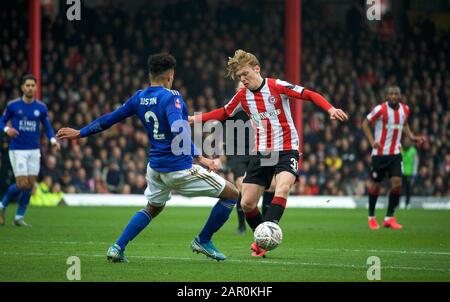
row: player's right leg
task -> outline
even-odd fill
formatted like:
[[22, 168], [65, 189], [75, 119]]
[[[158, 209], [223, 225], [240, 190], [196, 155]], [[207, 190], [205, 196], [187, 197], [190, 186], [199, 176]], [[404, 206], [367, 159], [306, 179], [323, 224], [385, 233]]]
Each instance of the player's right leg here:
[[[253, 183], [243, 183], [242, 195], [241, 204], [243, 209], [246, 216], [246, 220], [253, 232], [260, 223], [264, 222], [264, 221], [262, 216], [257, 205], [258, 202], [265, 189], [265, 186]], [[255, 257], [265, 257], [266, 251], [267, 250], [261, 249], [254, 241], [249, 248], [253, 251], [251, 255]]]
[[[29, 183], [28, 177], [29, 173], [29, 153], [37, 150], [9, 150], [9, 156], [11, 164], [16, 180], [15, 184], [10, 185], [7, 192], [3, 198], [0, 204], [0, 225], [3, 225], [5, 222], [5, 212], [7, 207], [12, 199], [19, 195], [19, 205], [20, 203], [20, 199], [25, 193], [27, 196], [31, 193], [32, 187]], [[30, 226], [24, 221], [22, 216], [22, 219], [15, 219], [13, 224], [19, 226]]]
[[124, 252], [129, 242], [133, 240], [140, 232], [148, 226], [152, 219], [154, 219], [164, 208], [165, 204], [170, 198], [170, 188], [161, 180], [158, 172], [147, 166], [147, 187], [145, 191], [145, 195], [148, 201], [147, 207], [139, 211], [132, 217], [119, 238], [116, 243], [109, 248], [107, 252], [107, 258], [109, 261], [127, 263], [128, 259], [124, 256]]
[[109, 248], [107, 252], [107, 258], [109, 261], [116, 262], [128, 263], [128, 259], [125, 257], [124, 253], [125, 249], [129, 242], [135, 238], [143, 229], [145, 229], [152, 219], [156, 217], [164, 208], [164, 206], [158, 207], [148, 204], [147, 207], [137, 212], [131, 219], [119, 238], [116, 243]]
[[371, 179], [369, 183], [368, 190], [368, 201], [369, 205], [368, 206], [368, 225], [370, 229], [375, 230], [379, 229], [380, 227], [376, 219], [375, 214], [376, 205], [382, 180], [383, 180], [386, 169], [384, 161], [385, 161], [383, 156], [372, 156], [372, 159], [370, 171], [370, 175]]
[[25, 213], [29, 204], [32, 192], [33, 189], [38, 177], [37, 175], [39, 172], [35, 170], [32, 171], [33, 175], [29, 175], [27, 178], [27, 187], [21, 191], [19, 195], [18, 202], [18, 206], [15, 217], [14, 218], [13, 224], [16, 226], [32, 226], [24, 220]]
[[[246, 171], [246, 175], [243, 181], [242, 192], [241, 205], [245, 214], [247, 222], [254, 233], [257, 226], [265, 221], [262, 216], [257, 205], [261, 196], [266, 189], [270, 188], [275, 170], [275, 166], [268, 166], [262, 165], [262, 160], [263, 156], [259, 155], [255, 155], [251, 159]], [[266, 251], [258, 247], [256, 243], [252, 243], [251, 248], [253, 251], [252, 256], [265, 257]]]
[[264, 221], [262, 216], [257, 206], [259, 200], [262, 194], [266, 189], [270, 188], [275, 170], [274, 166], [262, 166], [262, 156], [258, 154], [252, 157], [246, 171], [246, 175], [243, 181], [241, 204], [243, 210], [246, 217], [247, 222], [252, 230], [253, 232], [258, 225]]
[[3, 208], [5, 208], [5, 210], [8, 206], [10, 201], [14, 199], [20, 192], [20, 190], [17, 184], [17, 179], [16, 182], [10, 185], [7, 190], [6, 193], [2, 199], [0, 203], [0, 209]]
[[375, 212], [376, 205], [378, 197], [381, 184], [380, 182], [371, 181], [369, 184], [368, 190], [369, 196], [369, 203], [368, 212], [369, 210], [368, 219], [368, 225], [370, 229], [375, 230], [379, 229], [380, 227], [376, 219]]
[[2, 199], [0, 203], [0, 226], [5, 224], [5, 213], [10, 201], [14, 199], [21, 192], [17, 184], [17, 180], [16, 179], [16, 183], [11, 184], [8, 188], [6, 193]]
[[242, 192], [241, 205], [243, 210], [246, 217], [247, 222], [252, 230], [254, 231], [258, 225], [264, 221], [262, 216], [257, 205], [259, 200], [261, 196], [265, 190], [265, 186], [260, 184], [252, 183], [243, 183], [242, 188]]
[[400, 224], [399, 224], [394, 216], [395, 210], [399, 206], [400, 195], [402, 183], [402, 178], [399, 176], [393, 176], [390, 178], [391, 182], [391, 191], [389, 195], [388, 207], [386, 215], [383, 224], [384, 227], [388, 227], [394, 230], [398, 230], [404, 227]]

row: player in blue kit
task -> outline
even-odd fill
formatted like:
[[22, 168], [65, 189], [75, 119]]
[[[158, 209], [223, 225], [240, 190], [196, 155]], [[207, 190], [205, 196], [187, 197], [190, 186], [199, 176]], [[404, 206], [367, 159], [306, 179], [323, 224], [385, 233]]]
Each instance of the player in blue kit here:
[[[156, 54], [149, 57], [148, 61], [151, 85], [143, 90], [139, 90], [120, 107], [113, 112], [102, 116], [80, 130], [69, 128], [61, 128], [57, 134], [57, 139], [75, 139], [88, 136], [107, 129], [117, 122], [136, 114], [147, 130], [151, 145], [147, 170], [147, 187], [144, 193], [148, 201], [147, 206], [134, 215], [118, 240], [107, 252], [107, 259], [114, 262], [127, 262], [124, 251], [129, 241], [136, 237], [163, 209], [166, 203], [171, 197], [171, 191], [176, 190], [179, 194], [190, 197], [201, 196], [217, 197], [220, 199], [213, 208], [205, 225], [199, 234], [191, 243], [191, 248], [194, 252], [201, 253], [216, 260], [226, 260], [225, 256], [217, 250], [211, 241], [212, 235], [219, 230], [227, 220], [238, 198], [239, 193], [235, 186], [215, 173], [219, 168], [212, 160], [202, 157], [191, 141], [187, 107], [178, 91], [170, 90], [174, 79], [174, 73], [176, 62], [175, 58], [168, 54]], [[193, 157], [197, 158], [200, 163], [209, 169], [209, 171], [198, 165], [192, 165]]]
[[[23, 94], [20, 98], [10, 101], [0, 119], [0, 127], [10, 139], [9, 146], [9, 156], [14, 174], [16, 179], [16, 183], [10, 185], [5, 195], [0, 203], [0, 225], [4, 225], [5, 221], [5, 211], [10, 201], [19, 195], [19, 204], [13, 224], [17, 226], [31, 226], [24, 219], [25, 212], [28, 205], [33, 187], [37, 179], [40, 168], [40, 158], [41, 156], [39, 147], [40, 131], [40, 122], [44, 125], [45, 131], [53, 146], [60, 150], [60, 146], [55, 137], [54, 132], [47, 115], [48, 111], [46, 105], [40, 101], [35, 99], [36, 89], [36, 78], [32, 75], [27, 75], [22, 79], [21, 86]], [[11, 125], [7, 127], [7, 122], [11, 120]]]

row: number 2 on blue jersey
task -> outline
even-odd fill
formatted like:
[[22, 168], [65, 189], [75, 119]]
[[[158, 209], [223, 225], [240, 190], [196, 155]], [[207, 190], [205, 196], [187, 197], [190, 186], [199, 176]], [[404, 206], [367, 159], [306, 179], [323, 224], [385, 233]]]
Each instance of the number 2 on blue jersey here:
[[157, 117], [155, 113], [154, 112], [149, 110], [149, 111], [146, 112], [144, 116], [147, 123], [150, 123], [150, 118], [152, 118], [154, 122], [153, 132], [153, 136], [155, 140], [160, 140], [165, 139], [165, 135], [163, 134], [159, 134], [158, 132], [159, 126], [159, 122]]

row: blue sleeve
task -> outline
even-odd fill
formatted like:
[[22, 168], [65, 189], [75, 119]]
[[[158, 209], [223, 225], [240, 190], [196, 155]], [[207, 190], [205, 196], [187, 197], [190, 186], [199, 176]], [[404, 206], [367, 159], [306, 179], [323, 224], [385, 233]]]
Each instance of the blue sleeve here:
[[54, 129], [52, 127], [48, 118], [48, 111], [46, 107], [42, 116], [41, 114], [41, 121], [44, 126], [46, 134], [49, 139], [51, 139], [55, 137]]
[[9, 110], [9, 106], [7, 106], [3, 114], [0, 118], [0, 131], [3, 132], [3, 130], [6, 126], [6, 123], [11, 119], [13, 115], [12, 111]]
[[179, 128], [180, 127], [174, 127], [174, 124], [176, 121], [183, 120], [183, 112], [182, 108], [183, 108], [181, 96], [172, 96], [167, 102], [165, 109], [167, 119], [168, 119], [170, 127], [171, 127], [171, 132], [176, 134], [180, 133]]
[[127, 118], [127, 117], [132, 116], [135, 112], [133, 104], [134, 96], [133, 96], [124, 104], [114, 111], [100, 117], [81, 129], [80, 134], [81, 137], [85, 137], [105, 130], [109, 128], [116, 123]]
[[189, 138], [186, 137], [186, 140], [189, 139], [191, 146], [191, 154], [193, 157], [197, 157], [201, 155], [200, 153], [194, 144], [191, 139], [191, 135], [190, 128], [188, 121], [183, 119], [183, 101], [181, 96], [172, 96], [168, 101], [165, 108], [166, 116], [169, 122], [170, 127], [173, 134], [180, 134], [185, 133]]

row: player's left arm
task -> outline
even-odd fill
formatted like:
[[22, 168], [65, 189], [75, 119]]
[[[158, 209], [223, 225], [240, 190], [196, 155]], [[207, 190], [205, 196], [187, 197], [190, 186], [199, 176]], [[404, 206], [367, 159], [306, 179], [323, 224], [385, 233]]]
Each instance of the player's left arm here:
[[86, 126], [79, 130], [71, 128], [64, 128], [60, 129], [56, 135], [57, 139], [76, 139], [88, 136], [105, 130], [109, 128], [113, 125], [135, 114], [133, 103], [134, 98], [132, 97], [125, 103], [114, 111], [98, 118]]
[[418, 136], [414, 135], [409, 126], [408, 122], [410, 113], [410, 108], [406, 105], [407, 104], [401, 103], [401, 105], [406, 116], [405, 119], [403, 127], [403, 131], [411, 140], [415, 142], [419, 145], [422, 145], [424, 142], [425, 144], [426, 138], [423, 136]]
[[190, 141], [190, 153], [193, 157], [197, 157], [202, 156], [194, 144], [191, 139], [191, 134], [190, 127], [188, 121], [183, 119], [183, 107], [182, 105], [183, 101], [181, 95], [177, 95], [171, 97], [167, 102], [165, 109], [166, 114], [171, 130], [174, 135], [183, 135], [183, 141]]
[[316, 105], [320, 107], [329, 113], [331, 119], [337, 119], [341, 121], [345, 121], [348, 120], [348, 116], [342, 109], [338, 109], [333, 106], [320, 94], [310, 90], [304, 88], [304, 87], [296, 85], [280, 80], [276, 80], [276, 86], [280, 92], [280, 94], [284, 94], [290, 98], [301, 99], [311, 101]]
[[44, 112], [41, 116], [40, 118], [41, 122], [44, 126], [45, 132], [51, 143], [56, 149], [58, 151], [60, 151], [60, 147], [61, 149], [59, 142], [56, 140], [54, 130], [48, 118], [48, 112], [47, 108], [44, 108]]
[[245, 97], [245, 89], [239, 90], [225, 106], [217, 109], [210, 112], [200, 114], [200, 115], [191, 116], [187, 117], [190, 124], [197, 122], [205, 122], [211, 120], [225, 121], [228, 117], [232, 116], [243, 109], [241, 102]]
[[422, 145], [426, 141], [425, 137], [421, 136], [418, 136], [414, 135], [410, 128], [408, 123], [405, 123], [403, 128], [403, 132], [413, 141], [417, 143], [418, 145]]

